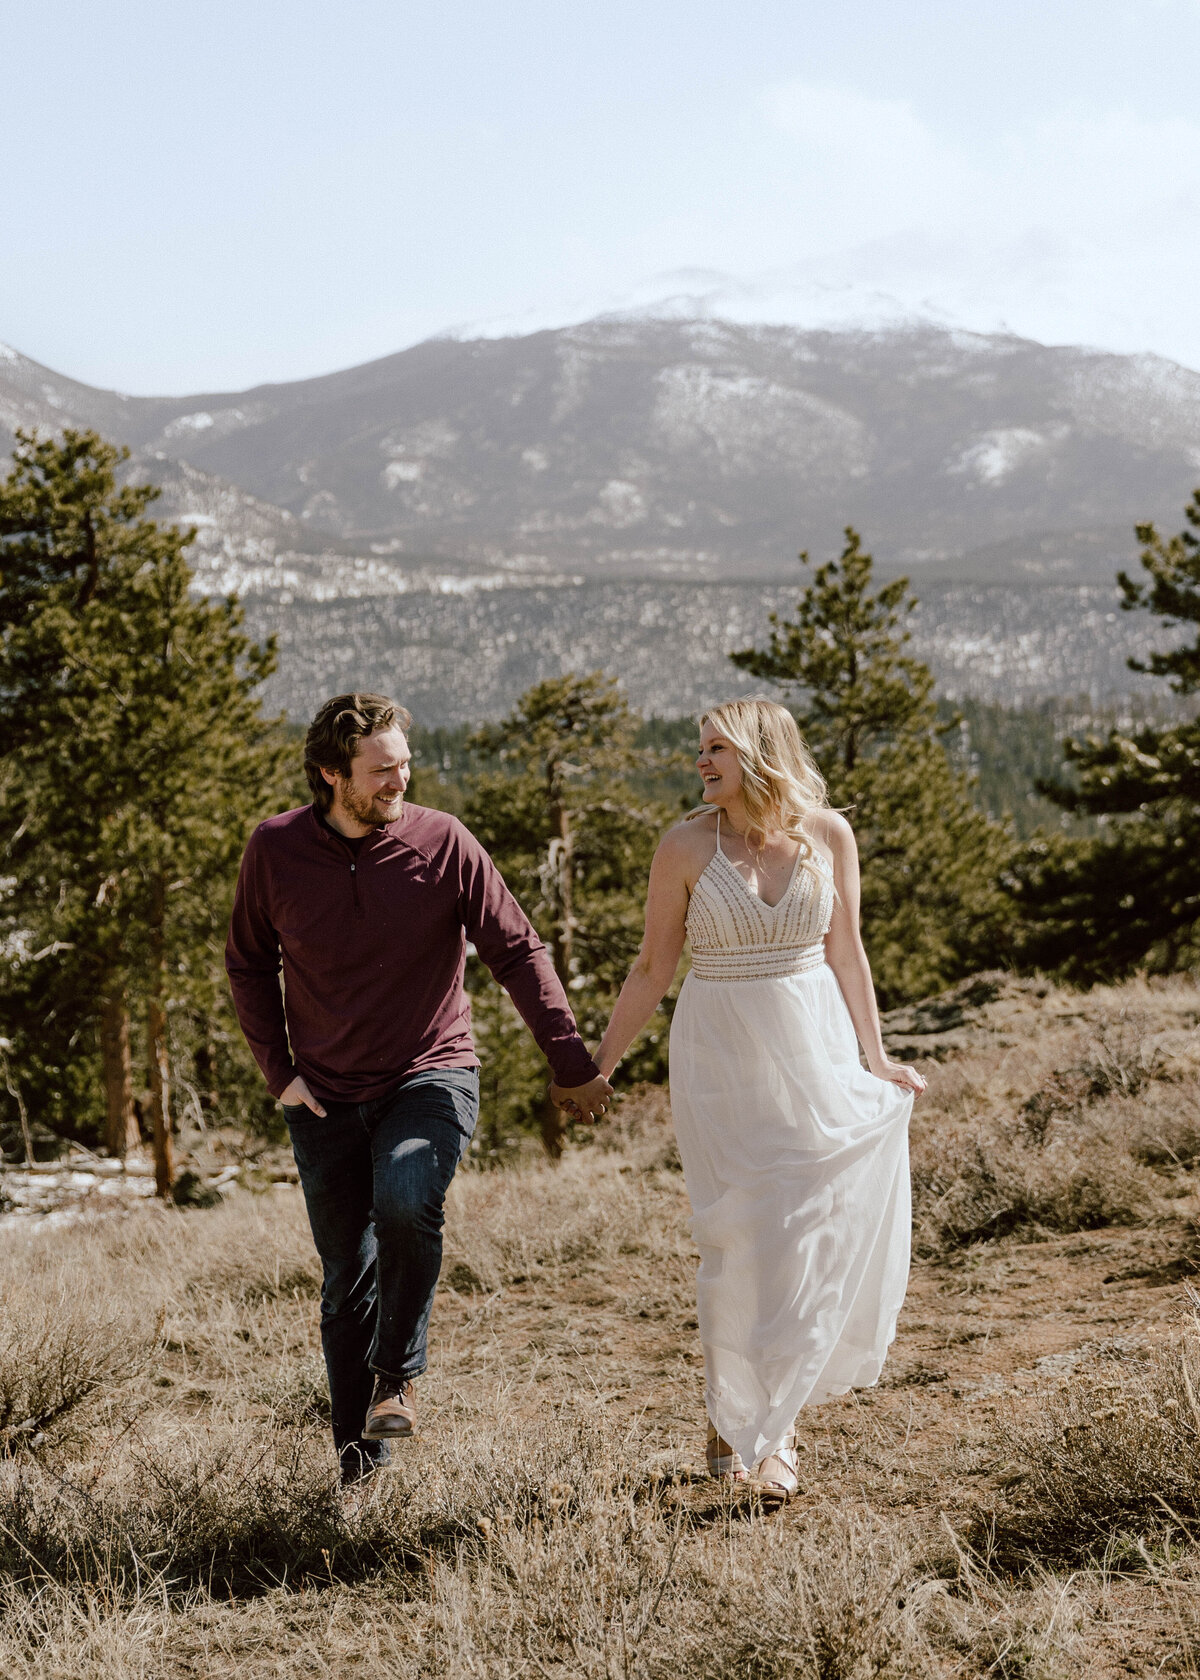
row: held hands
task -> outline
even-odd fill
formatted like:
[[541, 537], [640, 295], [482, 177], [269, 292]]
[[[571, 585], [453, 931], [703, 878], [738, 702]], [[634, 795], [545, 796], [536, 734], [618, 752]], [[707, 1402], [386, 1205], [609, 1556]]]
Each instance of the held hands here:
[[927, 1081], [915, 1068], [894, 1062], [885, 1058], [875, 1064], [869, 1064], [869, 1070], [879, 1079], [896, 1084], [907, 1090], [912, 1091], [917, 1098], [927, 1089]]
[[552, 1082], [550, 1086], [551, 1100], [575, 1121], [598, 1122], [606, 1113], [613, 1094], [611, 1084], [601, 1076], [582, 1086], [571, 1088], [563, 1088]]
[[[552, 1100], [575, 1120], [596, 1122], [607, 1112], [613, 1089], [608, 1081], [600, 1076], [582, 1086], [573, 1088], [563, 1088], [552, 1083], [550, 1090]], [[321, 1118], [327, 1113], [301, 1076], [297, 1076], [281, 1094], [280, 1101], [285, 1106], [306, 1106]]]
[[286, 1088], [279, 1099], [284, 1106], [306, 1106], [320, 1117], [326, 1117], [326, 1111], [309, 1089], [306, 1082], [301, 1076], [297, 1076]]

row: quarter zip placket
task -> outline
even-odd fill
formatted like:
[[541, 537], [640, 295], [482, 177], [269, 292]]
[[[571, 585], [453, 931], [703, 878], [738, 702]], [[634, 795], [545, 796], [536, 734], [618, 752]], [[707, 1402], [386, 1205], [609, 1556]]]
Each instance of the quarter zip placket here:
[[[352, 879], [352, 915], [354, 920], [365, 920], [365, 913], [360, 892], [358, 878], [358, 863], [366, 848], [366, 846], [352, 847], [347, 840], [327, 823], [322, 823], [323, 828], [333, 842], [349, 854], [349, 869]], [[369, 842], [374, 836], [363, 837]]]
[[364, 914], [359, 891], [357, 863], [358, 859], [352, 856], [350, 863], [350, 870], [352, 877], [353, 912], [355, 920], [362, 919]]

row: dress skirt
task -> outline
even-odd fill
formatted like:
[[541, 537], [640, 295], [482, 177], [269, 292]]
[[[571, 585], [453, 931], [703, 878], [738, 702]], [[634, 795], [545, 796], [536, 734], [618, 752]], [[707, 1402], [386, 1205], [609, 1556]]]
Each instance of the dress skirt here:
[[907, 1287], [910, 1247], [908, 1131], [912, 1094], [865, 1071], [844, 999], [832, 970], [825, 964], [783, 978], [719, 981], [686, 977], [669, 1035], [671, 1102], [693, 1215], [691, 1230], [700, 1255], [697, 1283], [699, 1331], [705, 1359], [707, 1415], [748, 1465], [780, 1447], [800, 1408], [878, 1381]]

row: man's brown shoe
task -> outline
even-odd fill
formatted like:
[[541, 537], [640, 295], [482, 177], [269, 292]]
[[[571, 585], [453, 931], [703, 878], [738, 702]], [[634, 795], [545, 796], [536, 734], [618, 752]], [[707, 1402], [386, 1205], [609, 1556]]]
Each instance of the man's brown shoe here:
[[387, 1440], [411, 1436], [414, 1431], [416, 1420], [414, 1386], [411, 1380], [400, 1381], [377, 1374], [362, 1433], [363, 1440]]

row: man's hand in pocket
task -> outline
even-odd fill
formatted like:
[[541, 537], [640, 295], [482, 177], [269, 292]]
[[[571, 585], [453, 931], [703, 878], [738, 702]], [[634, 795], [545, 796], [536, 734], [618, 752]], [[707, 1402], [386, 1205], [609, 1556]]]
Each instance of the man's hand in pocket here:
[[326, 1111], [312, 1093], [303, 1077], [297, 1076], [288, 1086], [279, 1098], [284, 1107], [306, 1106], [319, 1117], [326, 1117]]

